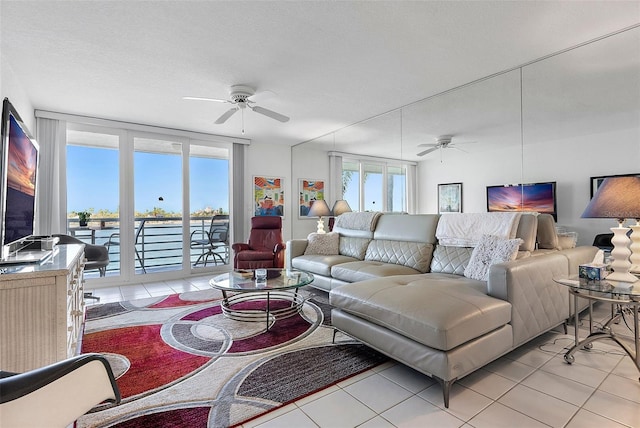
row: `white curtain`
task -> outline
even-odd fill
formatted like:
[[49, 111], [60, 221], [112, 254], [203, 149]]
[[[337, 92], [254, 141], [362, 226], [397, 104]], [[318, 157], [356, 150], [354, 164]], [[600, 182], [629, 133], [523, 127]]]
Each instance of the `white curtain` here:
[[232, 187], [232, 206], [233, 224], [232, 236], [233, 242], [245, 242], [249, 235], [245, 236], [246, 225], [248, 225], [250, 220], [245, 209], [245, 155], [245, 144], [240, 144], [234, 143], [232, 155], [233, 168]]
[[36, 227], [36, 235], [46, 235], [66, 232], [66, 192], [62, 190], [66, 188], [66, 122], [61, 120], [49, 119], [37, 117], [36, 126], [37, 131], [36, 138], [40, 148], [39, 152], [37, 210]]
[[407, 164], [406, 167], [407, 205], [407, 212], [410, 214], [415, 214], [417, 209], [416, 207], [417, 193], [417, 176], [417, 169], [416, 165]]
[[[325, 198], [328, 202], [343, 199], [342, 178], [343, 171], [342, 167], [343, 157], [334, 153], [329, 153], [329, 183], [328, 187], [329, 193]], [[328, 205], [332, 207], [332, 202]]]

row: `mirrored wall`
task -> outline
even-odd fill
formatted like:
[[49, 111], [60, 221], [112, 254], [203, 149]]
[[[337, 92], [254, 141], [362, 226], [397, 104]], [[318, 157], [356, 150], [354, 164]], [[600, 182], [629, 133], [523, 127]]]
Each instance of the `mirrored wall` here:
[[[438, 184], [462, 183], [462, 212], [485, 212], [487, 208], [486, 187], [496, 185], [541, 182], [556, 182], [557, 224], [578, 233], [580, 244], [591, 244], [595, 233], [606, 233], [613, 224], [607, 220], [580, 219], [581, 215], [590, 198], [590, 177], [620, 174], [640, 173], [640, 28], [636, 27], [565, 51], [500, 74], [442, 93], [292, 148], [292, 175], [295, 181], [301, 178], [313, 178], [326, 181], [328, 189], [325, 196], [330, 205], [340, 196], [330, 182], [330, 152], [334, 152], [416, 163], [415, 213], [438, 213]], [[314, 231], [315, 221], [302, 218], [294, 212], [292, 232], [295, 239]], [[438, 138], [447, 135], [452, 136], [449, 146], [429, 151]]]

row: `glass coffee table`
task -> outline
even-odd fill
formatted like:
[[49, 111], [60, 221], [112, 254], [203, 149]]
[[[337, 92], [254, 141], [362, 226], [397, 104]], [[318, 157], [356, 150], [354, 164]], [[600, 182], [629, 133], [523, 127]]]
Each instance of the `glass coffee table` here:
[[[209, 281], [212, 287], [221, 291], [223, 295], [221, 306], [223, 314], [228, 318], [241, 321], [252, 321], [265, 322], [268, 330], [276, 319], [289, 317], [301, 312], [305, 300], [299, 292], [299, 288], [311, 283], [315, 279], [311, 273], [297, 270], [277, 269], [263, 269], [266, 278], [261, 279], [260, 274], [256, 280], [256, 270], [247, 269], [234, 271], [215, 276]], [[271, 307], [274, 301], [285, 301], [289, 303], [285, 306]], [[256, 302], [265, 302], [260, 304], [258, 308]]]

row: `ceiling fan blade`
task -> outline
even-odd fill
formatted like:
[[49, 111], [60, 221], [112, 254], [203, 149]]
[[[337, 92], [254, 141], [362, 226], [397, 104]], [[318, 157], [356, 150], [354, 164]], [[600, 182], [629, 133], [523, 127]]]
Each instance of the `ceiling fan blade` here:
[[439, 145], [437, 144], [428, 143], [424, 143], [422, 144], [418, 144], [417, 148], [418, 147], [436, 147]]
[[270, 90], [262, 90], [264, 91], [257, 92], [249, 97], [248, 96], [249, 101], [257, 103], [262, 103], [267, 100], [273, 99], [274, 97], [278, 97], [276, 93]]
[[460, 148], [456, 146], [451, 145], [447, 148], [452, 148], [465, 153], [469, 153], [469, 152]]
[[186, 96], [182, 98], [185, 100], [189, 100], [206, 101], [218, 102], [222, 103], [226, 103], [231, 102], [227, 100], [214, 98], [198, 97], [197, 97]]
[[417, 154], [417, 156], [423, 156], [434, 151], [438, 149], [438, 147], [433, 147], [429, 149], [428, 149]]
[[284, 123], [285, 122], [289, 121], [290, 118], [288, 117], [268, 109], [258, 106], [250, 106], [251, 109], [256, 112]]
[[239, 110], [239, 108], [237, 107], [233, 107], [218, 118], [215, 122], [215, 124], [222, 124], [228, 120], [235, 112]]

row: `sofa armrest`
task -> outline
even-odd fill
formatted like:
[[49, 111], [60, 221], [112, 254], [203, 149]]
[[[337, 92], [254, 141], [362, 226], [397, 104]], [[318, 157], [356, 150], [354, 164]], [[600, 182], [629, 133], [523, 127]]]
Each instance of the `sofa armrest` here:
[[580, 264], [586, 264], [592, 262], [596, 254], [599, 249], [593, 246], [580, 246], [559, 251], [559, 253], [567, 258], [569, 266], [568, 265], [570, 275], [578, 275], [578, 268]]
[[290, 270], [291, 266], [291, 260], [296, 257], [303, 255], [307, 247], [308, 243], [307, 239], [295, 239], [287, 241], [285, 251], [285, 267]]
[[569, 265], [567, 257], [557, 252], [498, 264], [491, 266], [487, 287], [489, 295], [509, 302], [512, 306], [511, 323], [513, 330], [513, 346], [517, 346], [563, 323], [569, 316], [569, 293], [568, 288], [555, 282], [554, 278], [569, 275]]

